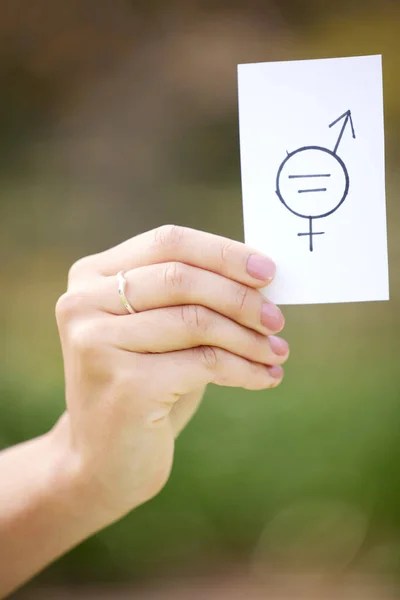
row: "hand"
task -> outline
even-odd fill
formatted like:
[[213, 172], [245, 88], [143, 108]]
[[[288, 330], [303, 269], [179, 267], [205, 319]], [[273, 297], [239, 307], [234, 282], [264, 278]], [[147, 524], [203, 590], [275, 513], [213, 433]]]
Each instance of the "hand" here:
[[[92, 490], [96, 503], [110, 512], [111, 519], [117, 518], [157, 494], [168, 479], [172, 465], [175, 437], [193, 414], [208, 383], [256, 390], [278, 386], [283, 376], [282, 363], [288, 358], [288, 344], [283, 340], [271, 335], [283, 329], [284, 319], [278, 308], [267, 302], [257, 288], [265, 287], [276, 273], [273, 262], [240, 243], [202, 232], [174, 226], [164, 226], [138, 236], [110, 250], [79, 260], [70, 270], [68, 290], [58, 301], [56, 311], [65, 365], [67, 411], [54, 430], [66, 442], [69, 465], [75, 477]], [[129, 315], [118, 296], [116, 273], [124, 269], [127, 282], [126, 295], [136, 312]]]

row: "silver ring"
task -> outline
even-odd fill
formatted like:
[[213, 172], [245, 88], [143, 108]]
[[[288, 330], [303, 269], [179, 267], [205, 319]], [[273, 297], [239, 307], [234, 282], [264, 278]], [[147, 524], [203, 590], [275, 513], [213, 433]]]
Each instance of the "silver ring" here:
[[125, 293], [125, 291], [127, 283], [126, 279], [124, 275], [124, 271], [120, 271], [117, 275], [118, 285], [118, 293], [121, 300], [124, 306], [128, 311], [129, 313], [133, 314], [136, 312], [131, 305], [127, 299]]

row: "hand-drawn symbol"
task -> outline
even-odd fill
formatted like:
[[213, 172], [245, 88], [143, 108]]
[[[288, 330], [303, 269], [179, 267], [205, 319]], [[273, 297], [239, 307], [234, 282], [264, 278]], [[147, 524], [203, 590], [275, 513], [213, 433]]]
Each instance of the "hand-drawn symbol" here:
[[[356, 138], [350, 109], [329, 125], [330, 128], [344, 119], [343, 125], [333, 151], [327, 148], [316, 146], [307, 146], [288, 153], [278, 170], [276, 181], [276, 194], [285, 207], [296, 216], [308, 219], [309, 223], [309, 232], [298, 233], [298, 236], [309, 236], [309, 250], [313, 252], [313, 236], [326, 233], [321, 231], [313, 232], [313, 220], [327, 217], [336, 211], [346, 199], [349, 191], [350, 182], [347, 169], [342, 159], [338, 156], [337, 151], [348, 123], [350, 123], [353, 138]], [[304, 181], [304, 187], [300, 184]]]

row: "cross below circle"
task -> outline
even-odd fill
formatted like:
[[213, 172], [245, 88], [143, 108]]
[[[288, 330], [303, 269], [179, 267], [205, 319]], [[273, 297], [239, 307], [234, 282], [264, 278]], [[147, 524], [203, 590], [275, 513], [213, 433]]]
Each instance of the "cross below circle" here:
[[312, 222], [313, 218], [309, 216], [309, 230], [308, 232], [300, 233], [296, 234], [299, 236], [309, 236], [309, 249], [312, 253], [313, 249], [313, 236], [316, 235], [322, 235], [326, 232], [313, 232], [312, 226]]

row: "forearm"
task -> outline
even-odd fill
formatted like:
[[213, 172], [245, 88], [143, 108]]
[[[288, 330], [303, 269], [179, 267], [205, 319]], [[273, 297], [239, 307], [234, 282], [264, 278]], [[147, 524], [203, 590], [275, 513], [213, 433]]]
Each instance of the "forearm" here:
[[64, 442], [62, 427], [57, 426], [49, 434], [8, 449], [0, 453], [0, 597], [3, 597], [21, 585], [51, 562], [95, 532], [108, 524], [106, 517], [93, 508], [90, 486], [84, 486], [77, 476]]
[[[10, 593], [63, 554], [97, 531], [107, 526], [123, 515], [106, 506], [99, 506], [95, 485], [82, 476], [79, 464], [75, 464], [68, 437], [67, 417], [65, 415], [48, 434], [0, 452], [0, 598]], [[183, 428], [199, 404], [205, 388], [203, 388], [186, 395], [174, 409], [171, 415], [176, 435]]]

